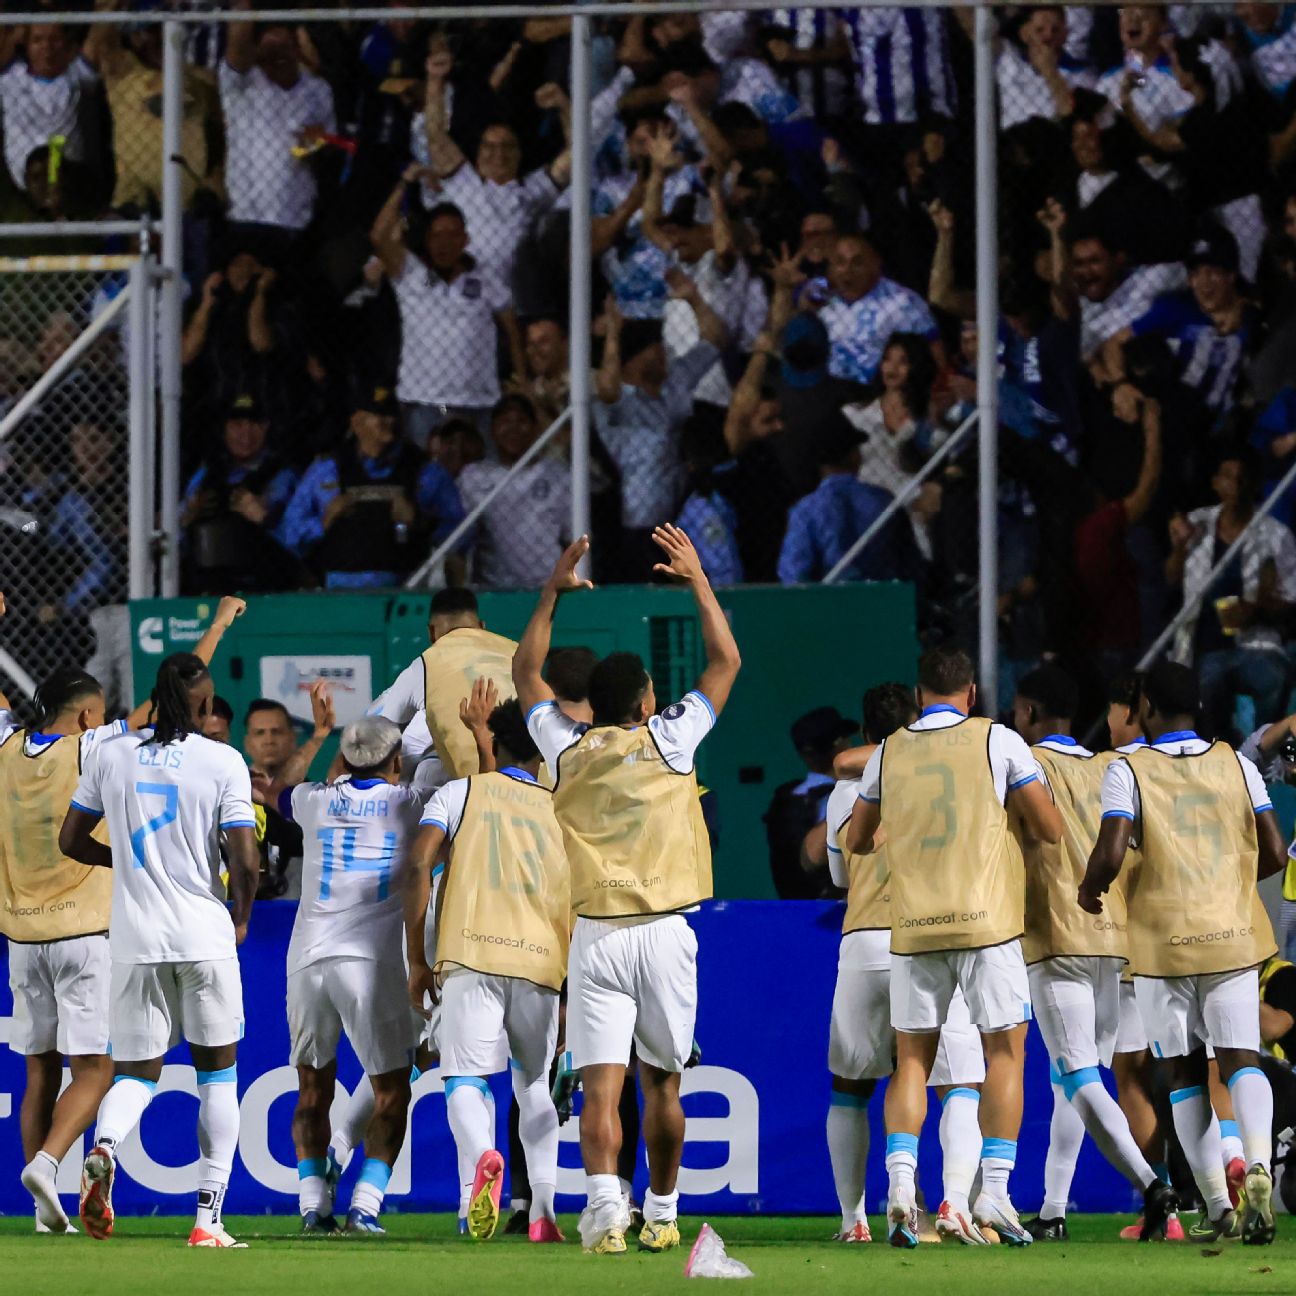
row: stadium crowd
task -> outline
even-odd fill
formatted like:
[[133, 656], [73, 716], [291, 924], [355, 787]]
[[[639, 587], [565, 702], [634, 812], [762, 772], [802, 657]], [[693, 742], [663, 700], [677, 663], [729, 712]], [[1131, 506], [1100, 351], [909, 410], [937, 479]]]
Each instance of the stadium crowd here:
[[[408, 577], [562, 412], [568, 396], [569, 23], [560, 17], [466, 23], [263, 24], [186, 28], [183, 568], [188, 591], [389, 585]], [[932, 9], [799, 8], [750, 14], [658, 15], [594, 22], [594, 576], [605, 582], [649, 579], [652, 526], [674, 518], [694, 537], [715, 583], [820, 580], [975, 406], [975, 350], [970, 45], [960, 14]], [[1212, 565], [1296, 459], [1296, 391], [1292, 386], [1296, 118], [1289, 89], [1296, 39], [1291, 6], [1007, 7], [996, 53], [1000, 122], [1002, 697], [1042, 657], [1057, 657], [1081, 677], [1088, 712], [1184, 601], [1202, 594]], [[161, 154], [159, 0], [135, 0], [140, 22], [80, 30], [50, 24], [1, 30], [4, 215], [27, 222], [158, 210]], [[63, 408], [55, 396], [10, 446], [0, 496], [41, 519], [63, 590], [40, 624], [88, 643], [88, 612], [122, 596], [125, 536], [95, 484], [95, 464], [121, 462], [119, 356], [103, 351], [65, 380], [81, 395]], [[1238, 733], [1286, 712], [1296, 549], [1285, 499], [1211, 588], [1173, 650], [1200, 670], [1213, 726]], [[965, 446], [847, 568], [848, 578], [915, 580], [926, 627], [960, 636], [975, 615], [975, 486]], [[446, 563], [483, 589], [537, 587], [568, 537], [570, 474], [562, 430], [498, 494]], [[71, 341], [68, 320], [55, 316], [7, 337], [6, 407]]]

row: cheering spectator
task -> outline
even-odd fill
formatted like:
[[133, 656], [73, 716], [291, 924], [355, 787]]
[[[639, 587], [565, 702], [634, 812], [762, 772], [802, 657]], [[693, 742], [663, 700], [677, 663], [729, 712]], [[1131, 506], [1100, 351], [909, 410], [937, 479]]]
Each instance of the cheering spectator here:
[[913, 332], [936, 344], [940, 333], [925, 302], [914, 292], [883, 276], [881, 258], [869, 238], [861, 232], [839, 234], [834, 246], [828, 281], [831, 293], [818, 312], [829, 333], [832, 349], [830, 372], [835, 376], [863, 383], [871, 382], [877, 373], [886, 340], [895, 332]]
[[[792, 507], [778, 565], [778, 579], [785, 584], [817, 582], [830, 572], [893, 500], [890, 492], [859, 480], [860, 445], [865, 436], [839, 414], [821, 442], [820, 486]], [[903, 513], [897, 513], [880, 534], [854, 559], [844, 576], [852, 580], [912, 580], [918, 575], [919, 559], [910, 524]]]
[[732, 475], [735, 465], [728, 457], [722, 430], [710, 418], [694, 414], [685, 422], [682, 438], [682, 451], [687, 481], [687, 495], [675, 524], [688, 534], [698, 552], [707, 576], [713, 586], [733, 585], [743, 582], [743, 565], [737, 541], [737, 513], [721, 487], [725, 478]]
[[559, 320], [551, 318], [539, 318], [528, 321], [524, 331], [524, 349], [526, 361], [526, 377], [518, 380], [515, 389], [530, 399], [539, 417], [547, 423], [552, 421], [569, 405], [570, 385], [568, 340], [565, 328]]
[[514, 467], [540, 434], [534, 408], [524, 396], [514, 394], [504, 396], [491, 412], [490, 432], [498, 456], [495, 462], [480, 461], [465, 468], [457, 481], [465, 509], [471, 512], [492, 489], [504, 482], [475, 525], [472, 541], [474, 582], [483, 589], [533, 589], [544, 582], [569, 540], [571, 515], [571, 475], [568, 467], [540, 454], [520, 470]]
[[[427, 104], [423, 118], [424, 137], [412, 139], [414, 159], [429, 166], [436, 179], [424, 185], [424, 203], [430, 207], [443, 202], [453, 203], [464, 215], [469, 243], [475, 250], [482, 271], [510, 287], [518, 245], [539, 214], [553, 205], [570, 178], [570, 153], [567, 149], [549, 165], [520, 177], [521, 147], [516, 132], [505, 122], [487, 125], [478, 142], [475, 165], [470, 164], [450, 134], [444, 108], [444, 60], [428, 59]], [[535, 94], [538, 108], [559, 107], [565, 124], [570, 122], [570, 105], [560, 87], [548, 84]]]
[[1059, 120], [1069, 117], [1075, 105], [1075, 90], [1079, 87], [1092, 87], [1095, 81], [1092, 71], [1066, 51], [1067, 27], [1064, 9], [1053, 6], [1036, 6], [1025, 9], [1025, 17], [1017, 32], [1017, 42], [1008, 39], [1002, 43], [996, 58], [995, 74], [998, 85], [1001, 127], [1005, 130], [1033, 118]]
[[[107, 95], [115, 139], [116, 185], [112, 200], [115, 207], [132, 204], [143, 209], [156, 209], [160, 203], [164, 157], [161, 106], [163, 95], [162, 50], [163, 33], [160, 24], [99, 24], [92, 27], [83, 51], [85, 59], [101, 76]], [[207, 71], [186, 66], [183, 73], [181, 143], [184, 165], [181, 171], [182, 202], [187, 209], [200, 185], [215, 185], [221, 146], [221, 118], [219, 98], [214, 81]], [[128, 8], [124, 0], [112, 0], [109, 9]]]
[[304, 474], [284, 514], [282, 534], [287, 545], [321, 572], [326, 588], [368, 588], [393, 586], [417, 564], [434, 521], [419, 509], [419, 482], [425, 463], [418, 451], [397, 434], [398, 407], [391, 390], [380, 388], [366, 390], [355, 403], [346, 442], [337, 453], [317, 459]]
[[881, 395], [857, 413], [847, 413], [847, 417], [868, 438], [861, 451], [860, 480], [895, 493], [919, 467], [931, 447], [925, 443], [930, 440], [929, 408], [936, 368], [928, 342], [917, 334], [895, 333], [887, 342], [880, 367]]
[[427, 212], [420, 237], [408, 247], [401, 228], [401, 205], [422, 169], [409, 167], [375, 221], [370, 238], [395, 291], [400, 310], [402, 338], [397, 392], [405, 411], [407, 436], [424, 447], [433, 428], [455, 413], [481, 426], [500, 395], [498, 364], [498, 333], [502, 328], [508, 340], [514, 372], [525, 372], [520, 339], [505, 287], [496, 279], [479, 271], [476, 260], [468, 252], [469, 241], [463, 213], [451, 203], [440, 203]]
[[[1182, 587], [1185, 606], [1197, 606], [1198, 612], [1177, 633], [1172, 651], [1175, 660], [1195, 666], [1201, 682], [1203, 706], [1211, 733], [1233, 733], [1232, 710], [1236, 692], [1254, 697], [1257, 723], [1276, 720], [1283, 712], [1288, 668], [1282, 646], [1283, 631], [1296, 599], [1296, 540], [1289, 529], [1271, 517], [1254, 518], [1257, 484], [1255, 468], [1245, 454], [1230, 450], [1223, 453], [1210, 483], [1219, 503], [1173, 517], [1170, 524], [1172, 551], [1165, 570], [1170, 585]], [[1241, 550], [1212, 582], [1210, 572], [1245, 531]]]
[[227, 140], [225, 177], [232, 223], [267, 227], [290, 236], [303, 230], [311, 221], [318, 188], [308, 158], [336, 126], [332, 93], [327, 83], [303, 67], [297, 29], [276, 22], [259, 28], [251, 21], [230, 24], [225, 57], [219, 69], [219, 87]]
[[725, 340], [725, 327], [704, 301], [695, 283], [677, 269], [669, 274], [670, 291], [690, 304], [697, 320], [701, 340], [688, 352], [669, 364], [658, 321], [645, 320], [623, 321], [615, 301], [609, 297], [604, 314], [605, 330], [602, 362], [595, 378], [594, 422], [599, 438], [620, 473], [622, 500], [620, 579], [626, 581], [648, 580], [657, 557], [651, 531], [675, 513], [681, 485], [678, 431], [691, 410], [694, 388], [714, 363]]
[[15, 186], [26, 189], [26, 164], [34, 149], [53, 146], [56, 139], [60, 156], [90, 168], [103, 181], [105, 165], [112, 161], [99, 77], [77, 50], [68, 27], [52, 24], [34, 24], [26, 31], [25, 52], [0, 73], [0, 110], [3, 114], [5, 160]]

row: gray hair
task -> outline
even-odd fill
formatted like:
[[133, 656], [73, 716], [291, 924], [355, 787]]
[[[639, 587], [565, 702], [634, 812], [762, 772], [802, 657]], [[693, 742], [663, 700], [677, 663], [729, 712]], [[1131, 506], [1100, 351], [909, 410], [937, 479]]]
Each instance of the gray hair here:
[[401, 746], [401, 732], [398, 726], [388, 719], [378, 716], [369, 716], [354, 722], [344, 728], [340, 742], [341, 754], [348, 765], [354, 769], [375, 769], [385, 764]]

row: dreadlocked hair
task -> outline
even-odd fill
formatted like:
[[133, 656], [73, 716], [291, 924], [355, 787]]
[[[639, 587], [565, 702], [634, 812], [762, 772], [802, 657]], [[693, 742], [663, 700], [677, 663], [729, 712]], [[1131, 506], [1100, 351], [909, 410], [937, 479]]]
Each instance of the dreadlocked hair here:
[[154, 721], [154, 732], [150, 741], [162, 746], [182, 739], [188, 734], [196, 731], [192, 718], [192, 709], [189, 696], [192, 690], [208, 676], [208, 669], [201, 659], [190, 653], [173, 653], [159, 665], [156, 684], [151, 696]]
[[37, 689], [33, 699], [37, 710], [36, 730], [43, 730], [54, 721], [74, 703], [103, 693], [103, 688], [97, 679], [82, 669], [74, 667], [64, 667], [55, 671], [43, 681]]

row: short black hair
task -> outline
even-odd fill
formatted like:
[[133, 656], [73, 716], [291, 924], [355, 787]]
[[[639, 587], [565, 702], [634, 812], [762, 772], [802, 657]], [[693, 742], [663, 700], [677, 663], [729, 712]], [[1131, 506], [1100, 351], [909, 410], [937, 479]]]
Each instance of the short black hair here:
[[38, 713], [36, 723], [38, 730], [50, 723], [75, 703], [104, 693], [103, 687], [96, 678], [80, 668], [72, 667], [63, 667], [56, 670], [39, 685], [33, 699]]
[[559, 701], [583, 702], [588, 699], [591, 676], [598, 662], [597, 654], [587, 646], [554, 647], [548, 654], [545, 665], [545, 678]]
[[879, 744], [899, 729], [912, 722], [917, 716], [918, 710], [913, 691], [909, 686], [896, 682], [888, 682], [870, 688], [863, 696], [862, 713], [864, 733], [869, 742]]
[[649, 675], [640, 656], [631, 652], [614, 652], [598, 662], [591, 674], [589, 684], [589, 697], [596, 724], [619, 724], [627, 721], [649, 686]]
[[263, 697], [255, 698], [248, 706], [244, 718], [244, 725], [249, 724], [254, 714], [266, 711], [275, 711], [281, 713], [291, 725], [292, 721], [291, 714], [285, 704], [279, 701]]
[[447, 217], [455, 219], [466, 229], [466, 218], [461, 208], [453, 202], [442, 201], [431, 207], [424, 215], [422, 221], [422, 226], [426, 231], [438, 218]]
[[474, 592], [466, 587], [456, 587], [452, 586], [439, 590], [432, 598], [429, 610], [429, 618], [441, 615], [448, 616], [461, 615], [467, 613], [477, 614], [479, 610], [478, 600]]
[[965, 690], [973, 684], [975, 676], [972, 660], [965, 651], [953, 645], [940, 645], [927, 650], [920, 659], [918, 669], [918, 683], [920, 688], [939, 696], [950, 696]]
[[1078, 688], [1072, 677], [1060, 667], [1052, 663], [1045, 663], [1024, 676], [1017, 684], [1016, 695], [1037, 704], [1046, 716], [1067, 721], [1073, 720], [1079, 704]]
[[527, 728], [525, 717], [518, 699], [514, 698], [497, 705], [488, 720], [488, 725], [494, 739], [494, 749], [497, 757], [501, 747], [517, 762], [526, 763], [539, 755], [539, 751]]
[[1200, 692], [1196, 674], [1188, 667], [1178, 663], [1163, 660], [1147, 671], [1142, 680], [1142, 693], [1147, 699], [1152, 710], [1161, 716], [1195, 716], [1200, 709]]
[[1121, 705], [1132, 711], [1136, 710], [1142, 693], [1142, 673], [1138, 671], [1128, 671], [1116, 676], [1108, 685], [1107, 700], [1109, 705]]
[[229, 702], [220, 695], [215, 695], [212, 700], [210, 714], [223, 720], [227, 723], [232, 724], [234, 720], [234, 712]]

